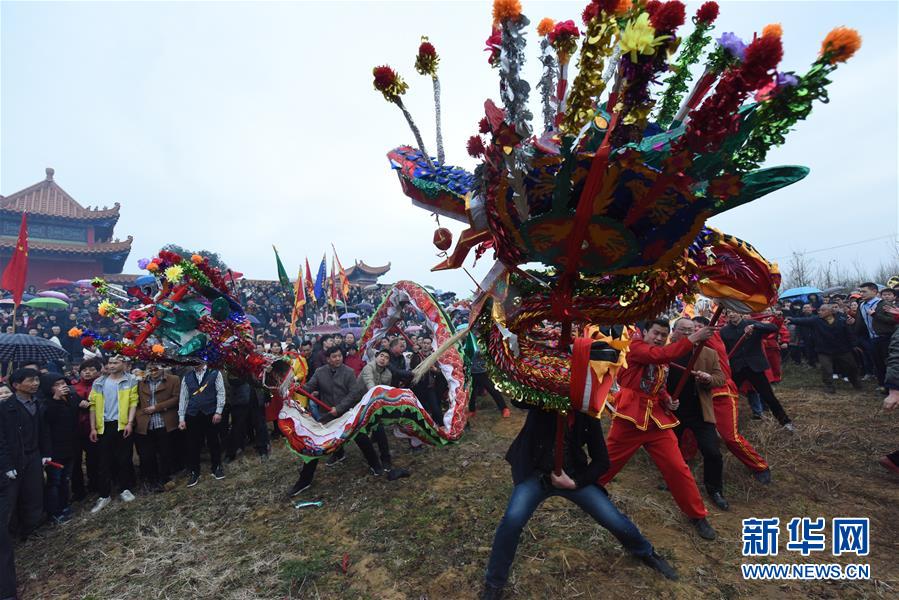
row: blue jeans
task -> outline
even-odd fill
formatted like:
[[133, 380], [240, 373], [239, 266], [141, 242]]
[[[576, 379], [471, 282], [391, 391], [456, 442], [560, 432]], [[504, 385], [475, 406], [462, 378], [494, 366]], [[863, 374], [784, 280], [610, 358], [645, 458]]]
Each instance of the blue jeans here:
[[70, 489], [70, 483], [74, 460], [71, 459], [59, 462], [65, 466], [62, 468], [53, 467], [49, 465], [45, 466], [46, 477], [46, 481], [44, 493], [44, 506], [46, 513], [53, 517], [60, 516], [65, 508], [69, 507]]
[[747, 393], [746, 397], [751, 410], [753, 414], [757, 415], [761, 415], [766, 408], [767, 408], [762, 401], [759, 393], [753, 390]]
[[576, 504], [600, 525], [608, 530], [619, 540], [627, 551], [636, 556], [650, 556], [654, 548], [634, 524], [613, 505], [604, 491], [594, 483], [575, 490], [551, 488], [546, 489], [539, 476], [535, 474], [514, 487], [505, 513], [496, 531], [485, 579], [493, 587], [504, 587], [516, 552], [522, 530], [538, 506], [549, 497], [561, 496]]

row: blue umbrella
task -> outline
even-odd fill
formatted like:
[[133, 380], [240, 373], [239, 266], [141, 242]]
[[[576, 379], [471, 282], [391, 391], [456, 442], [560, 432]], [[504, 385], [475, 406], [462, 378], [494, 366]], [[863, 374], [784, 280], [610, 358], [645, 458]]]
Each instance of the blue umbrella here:
[[144, 276], [137, 277], [135, 281], [136, 285], [140, 286], [155, 285], [156, 281], [155, 277], [151, 275], [142, 275]]
[[810, 294], [822, 294], [823, 292], [818, 288], [810, 286], [805, 286], [803, 287], [797, 287], [786, 290], [778, 295], [782, 299], [786, 299], [796, 297], [806, 296]]

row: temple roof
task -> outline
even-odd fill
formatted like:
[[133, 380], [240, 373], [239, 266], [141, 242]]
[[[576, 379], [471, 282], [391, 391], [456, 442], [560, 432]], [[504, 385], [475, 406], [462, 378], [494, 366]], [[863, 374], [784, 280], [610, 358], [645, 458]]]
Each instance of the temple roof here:
[[[76, 254], [103, 255], [130, 251], [133, 238], [129, 235], [126, 240], [101, 243], [91, 245], [46, 241], [28, 240], [29, 252], [33, 251], [50, 252], [65, 254]], [[17, 238], [0, 238], [0, 249], [14, 249], [17, 242]]]
[[10, 212], [19, 213], [26, 212], [30, 214], [89, 221], [108, 219], [118, 220], [120, 206], [117, 202], [110, 208], [85, 208], [75, 200], [54, 181], [54, 172], [53, 168], [46, 168], [46, 178], [42, 181], [5, 197], [0, 196], [0, 212]]
[[369, 266], [362, 261], [356, 260], [354, 265], [346, 269], [345, 270], [348, 277], [352, 275], [357, 269], [362, 273], [375, 276], [379, 276], [383, 275], [389, 271], [391, 267], [390, 261], [386, 266], [376, 267]]

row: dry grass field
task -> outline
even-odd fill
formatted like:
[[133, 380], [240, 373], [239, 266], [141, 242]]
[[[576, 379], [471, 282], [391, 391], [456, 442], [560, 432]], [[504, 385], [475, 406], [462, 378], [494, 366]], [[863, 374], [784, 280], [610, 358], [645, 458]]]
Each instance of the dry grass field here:
[[[89, 502], [77, 506], [76, 519], [60, 527], [45, 527], [16, 550], [24, 599], [288, 599], [444, 599], [477, 597], [495, 526], [503, 512], [510, 488], [509, 470], [502, 457], [524, 418], [519, 410], [503, 421], [485, 397], [470, 432], [457, 445], [410, 454], [399, 440], [392, 440], [396, 464], [412, 469], [412, 478], [390, 482], [369, 477], [359, 452], [351, 447], [342, 466], [319, 469], [314, 486], [302, 499], [322, 499], [324, 507], [296, 509], [283, 495], [296, 477], [297, 459], [279, 445], [268, 463], [246, 455], [231, 465], [223, 482], [204, 474], [199, 486], [186, 490], [182, 476], [175, 491], [141, 496], [129, 506], [116, 501], [98, 515], [89, 515]], [[701, 598], [898, 598], [899, 590], [899, 479], [876, 464], [875, 458], [899, 446], [899, 414], [884, 413], [873, 387], [857, 394], [846, 384], [830, 397], [820, 393], [815, 372], [794, 367], [778, 390], [799, 431], [794, 437], [781, 430], [771, 418], [756, 422], [741, 414], [741, 430], [771, 462], [774, 484], [761, 487], [730, 454], [725, 461], [725, 489], [732, 506], [729, 512], [713, 510], [710, 519], [720, 535], [716, 542], [701, 541], [678, 511], [645, 454], [640, 452], [608, 488], [614, 499], [679, 571], [680, 582], [668, 582], [624, 554], [613, 538], [572, 505], [554, 498], [538, 509], [523, 536], [509, 586], [509, 597], [586, 599]], [[768, 517], [868, 516], [871, 520], [870, 582], [747, 582], [741, 576], [741, 518]], [[780, 562], [864, 562], [831, 557], [828, 552], [805, 559], [784, 550], [786, 532], [782, 532]]]

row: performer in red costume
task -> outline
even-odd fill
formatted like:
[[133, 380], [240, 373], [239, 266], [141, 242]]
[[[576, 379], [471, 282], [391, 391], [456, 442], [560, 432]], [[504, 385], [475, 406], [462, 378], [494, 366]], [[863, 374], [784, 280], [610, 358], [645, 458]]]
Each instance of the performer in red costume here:
[[714, 331], [706, 326], [666, 347], [670, 326], [666, 320], [660, 319], [649, 323], [642, 338], [636, 337], [631, 341], [627, 357], [628, 367], [619, 373], [618, 382], [620, 389], [615, 396], [613, 419], [606, 442], [611, 467], [598, 481], [604, 487], [619, 472], [638, 449], [644, 447], [661, 473], [678, 506], [690, 519], [700, 536], [711, 541], [717, 534], [706, 519], [707, 513], [695, 481], [679, 450], [674, 428], [680, 423], [671, 411], [677, 408], [677, 403], [672, 401], [666, 389], [667, 363], [691, 352], [695, 344], [708, 340]]
[[[712, 349], [718, 354], [720, 367], [726, 378], [726, 382], [724, 386], [712, 390], [714, 410], [717, 430], [730, 452], [753, 472], [753, 476], [761, 483], [768, 485], [771, 481], [771, 475], [768, 463], [738, 431], [738, 405], [739, 395], [733, 380], [726, 348], [717, 330], [707, 342], [707, 346]], [[703, 317], [694, 317], [694, 321], [702, 325], [709, 325], [709, 320]]]

